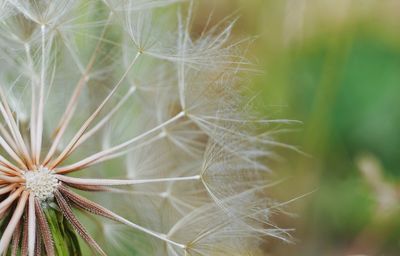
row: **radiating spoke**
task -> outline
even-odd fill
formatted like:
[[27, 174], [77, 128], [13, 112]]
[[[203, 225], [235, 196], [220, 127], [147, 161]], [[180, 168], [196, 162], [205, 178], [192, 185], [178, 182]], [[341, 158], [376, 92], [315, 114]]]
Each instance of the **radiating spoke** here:
[[136, 87], [132, 87], [126, 95], [113, 107], [111, 111], [109, 111], [107, 115], [102, 118], [96, 125], [84, 134], [82, 136], [79, 141], [75, 144], [74, 149], [83, 143], [92, 136], [108, 122], [112, 117], [123, 105], [136, 91]]
[[35, 201], [35, 212], [37, 217], [39, 229], [42, 236], [42, 237], [46, 251], [46, 255], [50, 256], [54, 256], [55, 254], [53, 241], [50, 229], [46, 218], [41, 207], [40, 203], [36, 198]]
[[127, 180], [107, 179], [94, 179], [78, 178], [70, 177], [63, 175], [56, 175], [56, 178], [64, 182], [74, 184], [80, 185], [95, 186], [107, 186], [130, 185], [142, 184], [155, 183], [169, 182], [188, 181], [197, 181], [201, 179], [200, 175], [189, 176], [185, 177], [174, 177], [166, 178], [144, 179], [137, 179], [133, 180], [125, 179]]
[[11, 255], [12, 256], [17, 256], [18, 254], [19, 245], [21, 237], [21, 219], [18, 223], [12, 238]]
[[129, 221], [124, 218], [105, 208], [100, 205], [93, 202], [83, 197], [82, 197], [75, 193], [60, 185], [60, 191], [70, 200], [79, 207], [85, 210], [94, 214], [108, 218], [126, 225], [130, 227], [143, 232], [147, 234], [157, 238], [170, 244], [177, 246], [181, 248], [185, 248], [186, 246], [170, 239], [164, 234], [156, 232]]
[[19, 197], [23, 190], [23, 188], [21, 187], [9, 195], [5, 200], [1, 201], [0, 206], [0, 211], [1, 211], [6, 208]]
[[161, 124], [127, 141], [113, 147], [104, 150], [94, 154], [74, 164], [62, 167], [55, 168], [55, 172], [61, 174], [70, 172], [84, 168], [86, 168], [93, 164], [98, 163], [104, 160], [108, 160], [109, 156], [117, 153], [127, 148], [137, 142], [149, 136], [175, 122], [185, 116], [185, 112], [180, 112], [180, 113]]
[[33, 256], [35, 252], [36, 232], [36, 220], [35, 207], [35, 203], [34, 201], [35, 199], [33, 194], [30, 194], [29, 198], [28, 209], [28, 227], [29, 225], [28, 232], [28, 254], [29, 256]]
[[18, 147], [19, 152], [18, 152], [23, 158], [26, 162], [28, 168], [33, 166], [32, 165], [32, 161], [30, 157], [29, 153], [22, 136], [20, 131], [15, 121], [10, 108], [8, 104], [7, 99], [3, 91], [1, 85], [0, 88], [0, 112], [1, 112], [14, 139], [15, 140]]
[[18, 184], [12, 184], [8, 185], [4, 187], [3, 186], [0, 190], [0, 195], [7, 193], [13, 190], [17, 185]]
[[18, 155], [16, 153], [3, 138], [4, 137], [0, 136], [0, 144], [7, 153], [21, 166], [19, 167], [24, 167], [25, 165]]
[[[28, 218], [26, 217], [24, 218], [23, 219], [23, 230], [22, 234], [21, 249], [21, 255], [25, 255], [24, 256], [28, 255], [28, 229], [29, 231]], [[25, 212], [24, 215], [27, 216], [28, 214], [28, 208], [25, 208]]]
[[45, 91], [44, 86], [45, 88], [46, 70], [46, 60], [47, 62], [46, 53], [46, 43], [45, 39], [46, 27], [43, 23], [41, 26], [41, 68], [40, 72], [39, 95], [39, 99], [38, 103], [37, 112], [36, 121], [35, 138], [34, 142], [37, 144], [32, 145], [32, 150], [33, 160], [35, 164], [39, 163], [40, 156], [42, 143], [43, 125], [44, 107], [45, 101], [44, 103], [45, 97]]
[[12, 216], [4, 231], [0, 241], [0, 254], [4, 253], [6, 249], [7, 249], [13, 234], [15, 230], [17, 225], [19, 222], [24, 211], [24, 207], [25, 207], [28, 196], [28, 192], [23, 191], [22, 196], [21, 196], [16, 207]]
[[13, 177], [4, 175], [0, 175], [0, 180], [1, 180], [11, 183], [16, 183], [21, 182], [21, 183], [25, 181], [23, 178], [19, 177]]
[[55, 197], [59, 207], [60, 207], [61, 211], [64, 216], [71, 224], [82, 238], [86, 242], [87, 242], [90, 247], [101, 255], [106, 255], [105, 253], [92, 237], [89, 234], [86, 230], [78, 220], [72, 211], [71, 207], [70, 206], [59, 191], [55, 191]]
[[16, 143], [9, 132], [6, 129], [1, 123], [0, 126], [0, 133], [9, 146], [13, 149], [14, 152], [18, 152], [18, 149]]
[[89, 126], [93, 121], [99, 114], [100, 112], [109, 101], [115, 93], [122, 83], [128, 74], [129, 72], [136, 62], [140, 55], [140, 52], [138, 52], [131, 62], [127, 69], [120, 79], [100, 105], [97, 108], [94, 112], [85, 122], [77, 133], [64, 150], [49, 166], [50, 169], [52, 169], [65, 159], [69, 154], [71, 154], [74, 149], [76, 144], [80, 142], [79, 141], [88, 128]]
[[2, 156], [0, 154], [0, 170], [4, 172], [13, 173], [17, 175], [20, 174], [20, 169], [16, 166], [10, 162]]
[[69, 101], [65, 111], [61, 118], [59, 123], [53, 135], [53, 141], [49, 151], [44, 160], [43, 163], [46, 164], [50, 161], [53, 156], [62, 137], [76, 110], [78, 99], [81, 94], [83, 87], [89, 79], [89, 74], [93, 67], [99, 51], [101, 46], [102, 40], [104, 38], [107, 28], [112, 16], [112, 11], [110, 13], [107, 20], [100, 37], [97, 42], [96, 46], [88, 63], [85, 70], [77, 84]]

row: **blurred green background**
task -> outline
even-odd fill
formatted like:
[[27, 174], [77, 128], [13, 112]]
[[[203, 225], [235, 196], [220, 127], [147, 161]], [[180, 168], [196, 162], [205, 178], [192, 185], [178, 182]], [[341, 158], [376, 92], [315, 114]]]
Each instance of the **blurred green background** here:
[[312, 192], [288, 205], [286, 209], [297, 215], [277, 219], [281, 227], [293, 228], [294, 243], [289, 245], [273, 240], [265, 246], [272, 255], [400, 255], [400, 220], [398, 206], [400, 191], [400, 1], [343, 0], [207, 0], [198, 5], [195, 26], [202, 27], [212, 11], [215, 22], [232, 13], [240, 15], [234, 35], [239, 37], [251, 35], [258, 36], [249, 49], [248, 56], [257, 63], [264, 73], [253, 75], [252, 83], [261, 94], [258, 99], [267, 116], [299, 120], [305, 123], [299, 129], [282, 137], [283, 141], [297, 146], [312, 157], [308, 157], [285, 150], [281, 154], [285, 160], [275, 164], [276, 176], [288, 178], [273, 193], [284, 201]]

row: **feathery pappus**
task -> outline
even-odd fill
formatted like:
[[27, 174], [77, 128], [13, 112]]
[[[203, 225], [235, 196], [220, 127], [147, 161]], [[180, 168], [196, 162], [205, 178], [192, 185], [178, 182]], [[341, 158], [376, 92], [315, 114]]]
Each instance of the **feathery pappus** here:
[[241, 72], [253, 69], [252, 65], [243, 57], [241, 49], [247, 40], [232, 42], [230, 38], [233, 22], [223, 20], [196, 32], [191, 29], [195, 1], [161, 0], [0, 0], [0, 110], [1, 114], [0, 137], [0, 253], [6, 255], [84, 255], [83, 241], [97, 255], [169, 255], [263, 255], [259, 245], [268, 237], [289, 241], [289, 233], [271, 223], [270, 216], [279, 210], [279, 204], [268, 198], [264, 191], [273, 184], [264, 160], [273, 156], [273, 147], [291, 147], [272, 139], [276, 129], [266, 132], [264, 128], [292, 122], [288, 120], [262, 119], [252, 110], [246, 87], [240, 77]]

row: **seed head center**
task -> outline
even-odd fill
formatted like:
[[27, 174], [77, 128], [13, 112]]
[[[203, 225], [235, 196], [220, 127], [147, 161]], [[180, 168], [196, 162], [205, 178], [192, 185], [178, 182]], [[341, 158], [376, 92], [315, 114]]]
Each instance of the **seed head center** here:
[[35, 197], [41, 201], [43, 201], [53, 197], [53, 193], [58, 185], [58, 181], [52, 171], [44, 167], [40, 167], [36, 170], [32, 170], [26, 171], [24, 175], [26, 180], [25, 186], [27, 190], [34, 194]]

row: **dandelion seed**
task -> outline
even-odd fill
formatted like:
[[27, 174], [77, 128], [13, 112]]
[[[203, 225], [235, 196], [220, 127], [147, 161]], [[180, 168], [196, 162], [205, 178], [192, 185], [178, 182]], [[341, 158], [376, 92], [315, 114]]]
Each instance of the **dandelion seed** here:
[[[244, 109], [237, 72], [251, 68], [250, 64], [234, 52], [240, 43], [228, 44], [233, 23], [217, 25], [194, 40], [190, 31], [193, 3], [185, 4], [178, 0], [86, 1], [46, 0], [24, 1], [0, 1], [0, 56], [1, 60], [0, 83], [0, 201], [0, 254], [23, 255], [81, 255], [81, 249], [77, 235], [98, 255], [122, 255], [122, 243], [132, 246], [125, 250], [135, 250], [143, 255], [232, 255], [257, 250], [257, 244], [267, 236], [288, 241], [287, 231], [274, 226], [270, 220], [272, 203], [262, 193], [272, 182], [267, 180], [268, 168], [261, 159], [272, 156], [272, 146], [291, 147], [274, 141], [268, 133], [257, 134], [257, 127], [277, 123], [288, 123], [288, 120], [259, 120]], [[75, 209], [103, 218], [97, 224], [107, 243], [91, 236], [91, 226], [76, 214]], [[123, 232], [134, 232], [134, 236], [122, 236]]]

